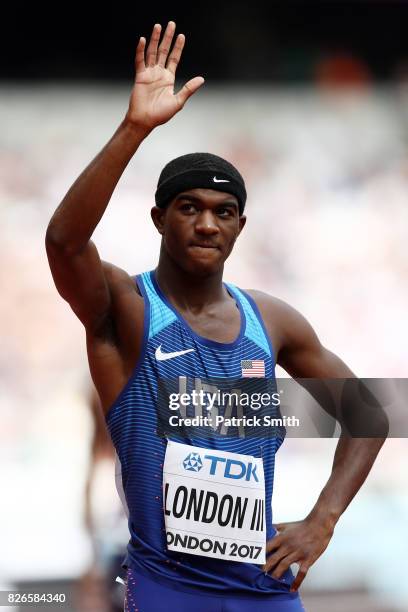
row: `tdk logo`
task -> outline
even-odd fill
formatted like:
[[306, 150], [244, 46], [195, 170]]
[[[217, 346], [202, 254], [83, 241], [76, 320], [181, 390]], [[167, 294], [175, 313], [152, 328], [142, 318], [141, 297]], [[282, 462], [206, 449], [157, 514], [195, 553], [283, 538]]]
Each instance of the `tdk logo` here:
[[183, 465], [186, 470], [191, 471], [197, 472], [201, 470], [203, 466], [201, 458], [199, 454], [195, 452], [191, 452], [183, 461]]
[[217, 470], [218, 462], [222, 465], [221, 470], [223, 467], [224, 471], [223, 477], [233, 479], [240, 479], [245, 478], [246, 482], [252, 478], [257, 482], [259, 482], [256, 472], [257, 464], [253, 465], [251, 461], [247, 465], [239, 460], [229, 459], [212, 455], [205, 455], [204, 458], [211, 461], [210, 475], [215, 475]]

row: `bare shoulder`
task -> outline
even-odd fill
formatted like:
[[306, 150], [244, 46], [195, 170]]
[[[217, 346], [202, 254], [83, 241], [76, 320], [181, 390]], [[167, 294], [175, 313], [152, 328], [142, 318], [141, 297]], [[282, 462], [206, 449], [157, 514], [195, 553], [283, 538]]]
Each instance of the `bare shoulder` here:
[[251, 296], [257, 305], [262, 315], [265, 320], [273, 319], [281, 324], [294, 323], [296, 319], [303, 318], [301, 314], [293, 307], [283, 300], [259, 290], [249, 289], [244, 290]]
[[279, 351], [289, 346], [306, 342], [316, 341], [316, 336], [313, 329], [305, 317], [295, 308], [283, 300], [277, 297], [258, 290], [245, 290], [253, 299], [257, 305], [268, 332], [276, 347]]
[[132, 292], [138, 295], [137, 286], [133, 277], [127, 272], [121, 268], [109, 262], [101, 261], [107, 283], [111, 291], [118, 292]]
[[267, 330], [274, 344], [277, 355], [277, 363], [293, 377], [302, 378], [342, 378], [355, 376], [351, 369], [336, 355], [325, 347], [320, 341], [314, 329], [307, 319], [297, 310], [282, 300], [260, 291], [247, 290], [248, 294], [253, 298], [259, 309]]
[[128, 272], [110, 262], [102, 261], [102, 265], [105, 279], [109, 289], [111, 304], [108, 314], [93, 334], [88, 334], [88, 341], [92, 338], [97, 342], [103, 342], [107, 340], [110, 344], [117, 345], [122, 345], [126, 340], [129, 334], [133, 334], [138, 333], [138, 329], [141, 325], [143, 320], [144, 306], [144, 301], [139, 291], [135, 280], [135, 276], [131, 276]]

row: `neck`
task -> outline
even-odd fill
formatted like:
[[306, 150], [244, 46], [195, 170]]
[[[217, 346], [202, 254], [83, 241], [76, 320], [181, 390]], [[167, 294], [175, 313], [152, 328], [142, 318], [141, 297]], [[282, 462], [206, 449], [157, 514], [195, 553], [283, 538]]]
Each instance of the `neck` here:
[[156, 279], [162, 290], [175, 306], [186, 310], [199, 309], [209, 304], [222, 300], [226, 293], [222, 283], [223, 271], [223, 267], [214, 274], [202, 277], [188, 272], [180, 268], [177, 264], [161, 251], [158, 265], [155, 271]]

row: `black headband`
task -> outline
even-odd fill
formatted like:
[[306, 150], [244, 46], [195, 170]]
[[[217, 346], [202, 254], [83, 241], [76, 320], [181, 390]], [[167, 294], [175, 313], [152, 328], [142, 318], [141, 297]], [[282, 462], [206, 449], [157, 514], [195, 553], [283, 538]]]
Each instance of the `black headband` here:
[[244, 180], [236, 168], [223, 158], [207, 153], [193, 153], [176, 158], [167, 164], [163, 169], [160, 175], [155, 196], [156, 205], [163, 208], [179, 193], [185, 190], [197, 188], [205, 188], [230, 193], [237, 197], [240, 215], [242, 215], [247, 197]]

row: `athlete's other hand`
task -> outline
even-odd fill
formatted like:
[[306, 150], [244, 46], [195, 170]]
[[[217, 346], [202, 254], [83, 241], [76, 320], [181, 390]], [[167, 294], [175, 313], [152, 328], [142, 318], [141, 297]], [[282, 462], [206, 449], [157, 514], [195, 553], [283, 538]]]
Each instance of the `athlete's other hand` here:
[[334, 528], [323, 525], [315, 520], [307, 518], [301, 521], [275, 524], [278, 534], [268, 541], [266, 547], [267, 557], [263, 570], [276, 579], [280, 579], [284, 572], [294, 563], [299, 564], [299, 569], [291, 587], [291, 591], [296, 591], [303, 581], [309, 568], [321, 555], [327, 547], [332, 536]]
[[198, 76], [188, 81], [178, 93], [174, 94], [175, 73], [180, 60], [185, 41], [183, 33], [177, 36], [172, 49], [171, 48], [176, 25], [173, 21], [169, 21], [160, 44], [161, 24], [155, 24], [146, 50], [146, 39], [141, 37], [136, 48], [135, 63], [136, 75], [125, 120], [131, 123], [150, 130], [157, 126], [166, 122], [182, 108], [189, 97], [204, 83], [204, 77]]

